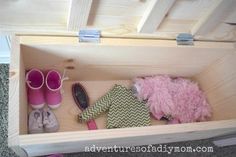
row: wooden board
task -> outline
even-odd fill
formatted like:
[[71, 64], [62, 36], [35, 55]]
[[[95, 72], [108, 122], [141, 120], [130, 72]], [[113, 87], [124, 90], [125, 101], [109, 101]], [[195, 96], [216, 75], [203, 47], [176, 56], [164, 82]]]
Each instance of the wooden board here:
[[[9, 77], [9, 94], [8, 115], [8, 146], [9, 146], [19, 155], [23, 157], [28, 155], [19, 147], [20, 143], [19, 138], [20, 133], [26, 133], [27, 131], [27, 109], [26, 96], [25, 98], [26, 93], [24, 89], [25, 88], [24, 84], [24, 80], [22, 76], [22, 73], [24, 73], [24, 67], [23, 63], [21, 59], [20, 50], [20, 44], [19, 46], [20, 41], [18, 37], [13, 37], [12, 40], [12, 49], [10, 66]], [[20, 92], [20, 88], [21, 90], [23, 92]]]
[[[194, 35], [198, 35], [198, 34], [202, 35], [212, 31], [217, 25], [218, 24], [225, 20], [228, 15], [229, 15], [231, 10], [235, 7], [233, 3], [232, 4], [233, 0], [224, 1], [222, 0], [216, 0], [214, 4], [214, 5], [211, 6], [202, 19], [201, 19], [197, 22], [196, 23], [191, 30], [191, 33]], [[226, 14], [222, 14], [222, 12], [224, 13]]]
[[94, 145], [97, 147], [111, 147], [115, 145], [118, 146], [131, 146], [146, 145], [164, 143], [181, 141], [194, 140], [208, 138], [225, 134], [235, 132], [236, 128], [236, 120], [229, 120], [225, 121], [205, 122], [188, 124], [172, 125], [160, 125], [145, 127], [133, 128], [117, 129], [95, 130], [91, 131], [69, 132], [65, 132], [46, 134], [22, 135], [20, 136], [21, 146], [23, 148], [28, 152], [29, 156], [34, 156], [50, 154], [57, 153], [69, 153], [74, 152], [85, 151], [85, 147], [93, 147]]
[[91, 7], [92, 3], [92, 0], [71, 0], [69, 15], [67, 23], [67, 26], [68, 30], [76, 31], [82, 28], [85, 28], [87, 24]]
[[52, 0], [37, 0], [33, 1], [27, 0], [19, 2], [17, 1], [8, 1], [0, 0], [1, 4], [0, 9], [0, 32], [4, 33], [37, 34], [72, 35], [76, 36], [79, 29], [97, 29], [102, 30], [102, 35], [105, 36], [121, 37], [144, 38], [151, 38], [174, 39], [180, 33], [192, 33], [196, 40], [230, 41], [236, 41], [236, 27], [226, 23], [235, 23], [236, 19], [236, 11], [235, 9], [236, 1], [232, 0], [223, 1], [221, 0], [170, 0], [166, 3], [165, 0], [118, 0]]
[[16, 2], [18, 1], [7, 1], [1, 0], [0, 3], [1, 3], [0, 10], [0, 22], [1, 20], [0, 29], [4, 29], [5, 26], [9, 30], [15, 31], [18, 30], [36, 30], [55, 29], [65, 29], [66, 27], [66, 21], [69, 8], [69, 5], [66, 4], [70, 1], [64, 0], [59, 0], [47, 1], [37, 0], [33, 1], [27, 0]]
[[[26, 69], [37, 67], [42, 69], [55, 68], [61, 71], [65, 68], [68, 69], [68, 74], [72, 80], [107, 80], [122, 79], [126, 80], [141, 75], [168, 74], [176, 76], [183, 76], [190, 77], [199, 73], [211, 63], [234, 51], [234, 44], [230, 43], [199, 42], [195, 42], [194, 46], [178, 46], [175, 41], [161, 40], [130, 39], [102, 38], [100, 44], [84, 43], [78, 43], [78, 39], [74, 37], [29, 37], [21, 37], [22, 47], [22, 51]], [[58, 43], [58, 47], [54, 45]]]
[[211, 65], [202, 72], [195, 77], [196, 79], [199, 83], [206, 94], [209, 102], [210, 104], [214, 104], [213, 111], [213, 116], [216, 120], [233, 118], [236, 114], [235, 115], [236, 109], [235, 105], [236, 99], [236, 73], [234, 69], [235, 69], [236, 64], [236, 54], [232, 53], [227, 55], [223, 58], [217, 61]]
[[154, 33], [161, 23], [168, 12], [175, 2], [175, 0], [164, 1], [162, 0], [153, 0], [148, 3], [150, 3], [146, 9], [137, 27], [138, 31], [138, 32], [147, 33]]

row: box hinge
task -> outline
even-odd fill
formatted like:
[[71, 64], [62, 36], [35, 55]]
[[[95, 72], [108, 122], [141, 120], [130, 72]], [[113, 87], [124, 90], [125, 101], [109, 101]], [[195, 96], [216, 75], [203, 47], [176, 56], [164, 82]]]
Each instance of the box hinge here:
[[79, 42], [95, 42], [99, 43], [100, 41], [101, 31], [99, 30], [80, 30], [78, 35], [79, 37]]
[[178, 34], [177, 38], [176, 36], [177, 45], [194, 45], [194, 42], [193, 35], [188, 33], [181, 33], [179, 34]]

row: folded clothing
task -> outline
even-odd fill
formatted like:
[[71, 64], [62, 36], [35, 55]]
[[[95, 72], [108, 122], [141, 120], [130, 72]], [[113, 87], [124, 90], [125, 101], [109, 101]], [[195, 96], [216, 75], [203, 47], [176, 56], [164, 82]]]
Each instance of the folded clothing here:
[[179, 78], [172, 78], [166, 75], [158, 75], [158, 76], [140, 78], [134, 79], [134, 85], [136, 93], [135, 95], [141, 100], [146, 100], [150, 111], [155, 118], [159, 120], [164, 118], [169, 120], [169, 123], [182, 123], [204, 121], [211, 117], [211, 108], [206, 99], [203, 92], [201, 91], [196, 83], [190, 80], [178, 77]]
[[116, 128], [135, 127], [148, 126], [151, 124], [150, 119], [150, 115], [148, 109], [145, 104], [137, 99], [134, 95], [132, 91], [133, 90], [127, 89], [127, 88], [120, 85], [115, 85], [109, 92], [102, 97], [92, 106], [83, 111], [79, 116], [79, 121], [83, 121], [86, 122], [92, 119], [97, 117], [100, 114], [108, 110], [107, 127], [108, 129], [112, 128]]

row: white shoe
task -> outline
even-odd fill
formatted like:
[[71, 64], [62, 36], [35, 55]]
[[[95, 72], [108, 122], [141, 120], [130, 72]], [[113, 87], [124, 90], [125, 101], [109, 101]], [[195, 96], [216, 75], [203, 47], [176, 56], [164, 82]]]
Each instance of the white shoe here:
[[44, 129], [43, 131], [43, 120], [42, 111], [41, 111], [37, 109], [35, 110], [34, 110], [30, 113], [29, 118], [28, 125], [28, 129], [30, 134], [41, 133], [43, 133]]
[[59, 129], [59, 124], [55, 115], [51, 110], [47, 108], [48, 109], [44, 109], [43, 112], [43, 121], [44, 131], [49, 133], [53, 132], [57, 132]]

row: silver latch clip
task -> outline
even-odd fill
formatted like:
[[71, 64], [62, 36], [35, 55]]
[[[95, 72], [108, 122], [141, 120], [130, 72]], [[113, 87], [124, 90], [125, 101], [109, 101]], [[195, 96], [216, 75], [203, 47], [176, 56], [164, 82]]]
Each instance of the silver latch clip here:
[[79, 37], [79, 42], [100, 42], [101, 31], [99, 30], [80, 30], [78, 35]]
[[188, 33], [182, 33], [178, 34], [178, 36], [176, 38], [177, 44], [180, 45], [194, 45], [194, 42], [193, 35], [192, 35]]

